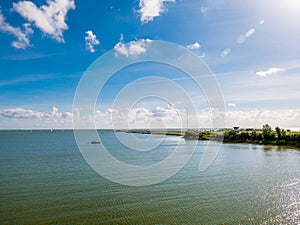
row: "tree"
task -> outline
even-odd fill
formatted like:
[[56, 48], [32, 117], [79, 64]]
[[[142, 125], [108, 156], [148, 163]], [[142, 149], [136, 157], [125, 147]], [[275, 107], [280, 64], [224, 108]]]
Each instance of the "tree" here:
[[271, 136], [272, 132], [271, 126], [267, 124], [263, 125], [262, 131], [263, 137], [264, 139], [269, 140]]
[[238, 136], [238, 132], [235, 130], [230, 130], [227, 132], [225, 132], [224, 137], [224, 139], [229, 141], [233, 141], [237, 140]]
[[275, 130], [277, 134], [277, 138], [280, 139], [281, 139], [282, 135], [281, 130], [279, 127], [276, 127]]
[[281, 131], [281, 135], [284, 140], [286, 136], [286, 132], [283, 128]]
[[257, 134], [256, 130], [253, 130], [251, 133], [251, 138], [253, 141], [257, 140]]
[[250, 137], [249, 133], [247, 132], [242, 132], [239, 137], [240, 140], [244, 142], [247, 141], [249, 141]]

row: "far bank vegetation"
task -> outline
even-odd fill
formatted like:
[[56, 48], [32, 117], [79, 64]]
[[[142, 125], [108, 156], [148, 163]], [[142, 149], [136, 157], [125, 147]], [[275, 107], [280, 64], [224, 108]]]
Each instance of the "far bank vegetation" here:
[[185, 132], [184, 136], [185, 140], [219, 140], [224, 142], [237, 143], [246, 143], [261, 144], [270, 145], [289, 146], [300, 147], [300, 132], [295, 132], [287, 130], [282, 129], [277, 127], [273, 130], [270, 125], [266, 124], [260, 129], [247, 129], [243, 130], [235, 129], [228, 129], [216, 131], [206, 131], [194, 130], [190, 129]]

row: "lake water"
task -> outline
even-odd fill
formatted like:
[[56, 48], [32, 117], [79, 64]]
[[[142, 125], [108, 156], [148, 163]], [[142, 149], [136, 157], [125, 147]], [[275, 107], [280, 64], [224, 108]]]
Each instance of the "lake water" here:
[[[190, 161], [180, 172], [163, 182], [154, 185], [139, 187], [124, 186], [107, 180], [90, 168], [81, 155], [76, 144], [73, 133], [69, 131], [56, 131], [52, 133], [48, 131], [1, 131], [0, 139], [0, 224], [7, 224], [157, 224], [300, 224], [300, 151], [294, 149], [242, 144], [223, 144], [221, 149], [216, 159], [208, 169], [200, 173], [198, 167], [207, 142], [199, 142], [196, 151]], [[111, 131], [101, 131], [101, 136], [111, 152], [115, 157], [128, 163], [149, 163], [161, 160], [170, 153], [181, 137], [166, 136], [159, 148], [150, 152], [150, 156], [144, 159], [141, 152], [135, 155], [119, 143]], [[196, 142], [191, 141], [187, 142], [181, 140], [180, 144], [187, 148], [192, 147]], [[158, 139], [165, 136], [154, 136]]]

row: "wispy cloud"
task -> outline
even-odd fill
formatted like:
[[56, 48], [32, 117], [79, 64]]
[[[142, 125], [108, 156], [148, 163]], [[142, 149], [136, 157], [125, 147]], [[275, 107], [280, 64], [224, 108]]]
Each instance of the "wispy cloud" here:
[[197, 42], [194, 43], [186, 46], [186, 47], [192, 50], [196, 50], [200, 48], [202, 46]]
[[31, 53], [30, 55], [25, 52], [22, 54], [21, 55], [18, 51], [18, 54], [12, 54], [0, 56], [0, 60], [17, 61], [22, 61], [34, 59], [39, 59], [54, 56], [58, 54], [56, 53], [49, 54], [39, 53]]
[[256, 72], [256, 75], [262, 77], [268, 77], [270, 76], [278, 73], [284, 71], [284, 69], [280, 68], [269, 68], [268, 70], [264, 71], [260, 71]]
[[0, 81], [0, 87], [9, 86], [18, 84], [22, 83], [35, 82], [39, 81], [53, 78], [53, 76], [49, 74], [38, 74], [30, 75], [26, 74], [28, 75], [21, 76], [15, 79]]
[[92, 53], [96, 52], [95, 51], [94, 45], [95, 46], [100, 44], [100, 42], [97, 38], [95, 34], [90, 30], [89, 30], [85, 32], [86, 34], [85, 40], [86, 48]]
[[5, 21], [5, 18], [1, 12], [0, 10], [0, 29], [1, 31], [12, 35], [16, 37], [18, 41], [14, 41], [10, 44], [15, 48], [20, 49], [24, 49], [27, 47], [31, 46], [30, 42], [29, 37], [33, 32], [33, 31], [28, 23], [23, 24], [23, 30], [22, 30], [18, 27], [14, 27], [9, 24]]
[[153, 21], [154, 17], [157, 17], [167, 10], [167, 9], [164, 3], [167, 2], [175, 2], [175, 0], [140, 0], [139, 3], [139, 8], [141, 8], [137, 11], [140, 13], [140, 21], [143, 23], [147, 23], [151, 21]]
[[34, 23], [34, 25], [44, 33], [59, 42], [64, 42], [63, 32], [68, 29], [68, 25], [66, 23], [66, 16], [69, 10], [75, 9], [75, 4], [74, 0], [48, 0], [47, 3], [49, 5], [43, 5], [38, 8], [33, 2], [29, 1], [21, 1], [17, 3], [13, 3], [13, 9], [30, 22]]
[[[147, 46], [153, 42], [149, 39], [141, 39], [136, 41], [132, 41], [127, 45], [123, 44], [122, 41], [119, 41], [114, 47], [114, 48], [116, 55], [132, 56], [136, 56], [145, 53], [147, 50]], [[122, 34], [120, 39], [124, 39], [123, 38]]]

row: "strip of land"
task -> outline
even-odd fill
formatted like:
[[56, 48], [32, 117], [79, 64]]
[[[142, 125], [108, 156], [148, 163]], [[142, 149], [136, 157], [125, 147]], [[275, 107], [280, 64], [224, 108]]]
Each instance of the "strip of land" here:
[[232, 129], [210, 130], [203, 131], [195, 129], [189, 129], [184, 132], [182, 131], [162, 131], [140, 130], [131, 130], [125, 131], [131, 133], [152, 134], [171, 135], [182, 136], [186, 140], [198, 140], [200, 141], [205, 140], [222, 141], [225, 143], [243, 143], [258, 144], [269, 145], [288, 146], [293, 147], [300, 148], [300, 132], [281, 129], [282, 128], [276, 127], [274, 131], [267, 123], [260, 129], [252, 129], [250, 128], [246, 129], [242, 129], [236, 128]]

